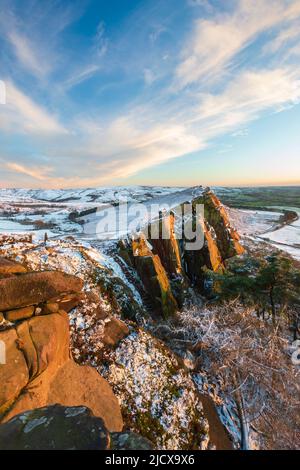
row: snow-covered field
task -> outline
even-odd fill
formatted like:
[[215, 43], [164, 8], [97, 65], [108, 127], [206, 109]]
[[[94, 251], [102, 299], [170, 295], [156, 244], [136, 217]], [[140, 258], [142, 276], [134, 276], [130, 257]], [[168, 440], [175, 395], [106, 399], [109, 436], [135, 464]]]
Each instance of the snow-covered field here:
[[280, 218], [282, 213], [278, 212], [250, 210], [243, 210], [239, 209], [227, 208], [230, 217], [241, 236], [253, 236], [262, 234], [268, 231], [272, 227], [278, 224]]
[[[112, 211], [114, 205], [128, 203], [132, 205], [154, 200], [158, 203], [171, 195], [180, 193], [184, 188], [133, 186], [135, 187], [98, 188], [79, 190], [37, 190], [15, 189], [0, 189], [0, 233], [31, 232], [39, 236], [43, 235], [47, 230], [48, 236], [61, 236], [67, 234], [82, 234], [87, 233], [95, 236], [96, 218], [99, 222], [99, 213], [108, 209]], [[87, 217], [75, 221], [73, 214], [83, 213], [92, 209], [97, 210], [97, 217], [91, 215], [92, 223], [85, 230], [83, 225]]]
[[241, 236], [249, 236], [259, 240], [263, 240], [270, 243], [275, 247], [286, 252], [296, 259], [300, 261], [300, 213], [299, 209], [285, 207], [279, 209], [286, 210], [292, 210], [298, 213], [298, 220], [288, 225], [278, 226], [279, 221], [282, 214], [281, 212], [266, 211], [244, 210], [228, 208], [230, 217]]
[[267, 233], [262, 236], [266, 241], [269, 241], [275, 246], [282, 250], [287, 251], [290, 255], [294, 257], [300, 261], [300, 212], [298, 209], [297, 213], [299, 219], [289, 225], [286, 225], [279, 229], [272, 232]]

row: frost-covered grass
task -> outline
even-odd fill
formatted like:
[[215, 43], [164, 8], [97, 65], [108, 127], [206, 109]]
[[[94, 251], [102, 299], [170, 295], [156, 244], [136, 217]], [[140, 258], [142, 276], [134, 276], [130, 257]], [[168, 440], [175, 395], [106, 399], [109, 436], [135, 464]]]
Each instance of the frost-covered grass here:
[[264, 449], [283, 449], [299, 447], [299, 416], [296, 411], [299, 405], [299, 367], [292, 365], [289, 346], [291, 340], [288, 334], [288, 324], [284, 321], [274, 330], [272, 323], [258, 318], [252, 310], [234, 302], [202, 308], [193, 307], [185, 309], [178, 315], [174, 334], [179, 330], [194, 352], [196, 365], [194, 378], [201, 391], [210, 395], [216, 403], [219, 415], [236, 442], [240, 441], [239, 422], [240, 413], [236, 404], [243, 407], [249, 427], [250, 442], [252, 446]]
[[121, 342], [118, 348], [110, 355], [111, 364], [104, 371], [104, 375], [111, 384], [120, 402], [127, 427], [140, 433], [151, 440], [157, 449], [203, 449], [207, 447], [209, 438], [207, 421], [203, 418], [202, 404], [195, 386], [190, 376], [180, 367], [176, 356], [172, 353], [160, 342], [149, 334], [142, 330], [137, 330]]

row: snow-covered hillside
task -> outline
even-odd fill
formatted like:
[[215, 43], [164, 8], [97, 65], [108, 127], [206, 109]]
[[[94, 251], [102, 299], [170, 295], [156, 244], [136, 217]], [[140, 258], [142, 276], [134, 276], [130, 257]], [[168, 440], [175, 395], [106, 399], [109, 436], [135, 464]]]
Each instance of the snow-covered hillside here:
[[[108, 221], [110, 213], [114, 218], [122, 209], [122, 205], [126, 202], [130, 205], [143, 202], [148, 211], [151, 204], [156, 204], [161, 209], [165, 207], [173, 208], [182, 203], [190, 200], [203, 190], [201, 186], [192, 188], [170, 187], [128, 186], [130, 187], [108, 187], [77, 189], [46, 190], [42, 189], [0, 189], [0, 233], [19, 233], [30, 232], [38, 238], [43, 238], [47, 232], [48, 237], [59, 237], [70, 234], [90, 239], [92, 238], [99, 239], [99, 222], [101, 215], [108, 211], [106, 217]], [[288, 252], [296, 258], [300, 258], [298, 221], [278, 231], [278, 225], [283, 209], [276, 211], [227, 208], [233, 225], [245, 237], [260, 237], [275, 246]], [[244, 197], [243, 188], [223, 188], [215, 187], [214, 190], [218, 196], [226, 201], [231, 199]], [[142, 215], [140, 221], [136, 225], [146, 223], [148, 216]], [[246, 197], [253, 196], [253, 191], [248, 188], [245, 193]], [[124, 230], [118, 230], [119, 235], [125, 235]], [[275, 227], [276, 233], [271, 233]]]
[[0, 202], [27, 202], [46, 201], [54, 203], [80, 203], [84, 204], [95, 203], [111, 203], [117, 200], [126, 200], [129, 202], [140, 202], [151, 199], [156, 196], [166, 195], [184, 188], [137, 186], [130, 186], [128, 187], [104, 187], [96, 188], [74, 189], [52, 189], [48, 190], [42, 189], [0, 189]]

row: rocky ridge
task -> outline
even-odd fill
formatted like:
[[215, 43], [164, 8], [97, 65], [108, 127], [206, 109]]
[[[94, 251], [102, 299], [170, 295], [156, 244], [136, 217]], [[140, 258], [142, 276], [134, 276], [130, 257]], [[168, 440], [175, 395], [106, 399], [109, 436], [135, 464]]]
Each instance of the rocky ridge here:
[[[176, 236], [175, 218], [177, 213], [183, 211], [182, 204], [167, 215], [160, 214], [159, 222], [152, 223], [144, 229], [138, 237], [129, 237], [119, 243], [119, 254], [126, 263], [137, 271], [143, 283], [145, 290], [151, 297], [154, 310], [166, 317], [171, 316], [183, 303], [186, 291], [189, 286], [197, 287], [203, 290], [204, 284], [204, 270], [209, 269], [216, 272], [223, 270], [227, 259], [244, 253], [238, 233], [232, 226], [224, 207], [211, 190], [205, 190], [202, 195], [192, 201], [194, 212], [192, 216], [193, 220], [194, 231], [200, 228], [204, 241], [202, 249], [187, 249], [187, 245], [192, 241], [186, 239], [183, 233], [181, 238]], [[196, 217], [196, 207], [198, 203], [204, 206], [204, 218]], [[159, 232], [159, 237], [152, 238], [150, 234]], [[164, 238], [163, 233], [169, 233], [168, 238]]]
[[[143, 234], [132, 240], [128, 238], [109, 248], [113, 255], [109, 257], [83, 243], [70, 238], [58, 242], [36, 243], [26, 237], [18, 240], [6, 236], [0, 247], [3, 268], [0, 281], [0, 300], [3, 317], [1, 334], [10, 345], [8, 351], [21, 367], [14, 384], [8, 368], [5, 391], [0, 401], [3, 422], [28, 410], [56, 404], [67, 406], [84, 406], [90, 408], [96, 417], [100, 417], [109, 431], [121, 431], [124, 421], [125, 429], [137, 432], [151, 440], [157, 449], [205, 449], [214, 445], [200, 395], [183, 361], [147, 330], [149, 325], [159, 322], [159, 318], [169, 318], [182, 307], [192, 288], [203, 289], [203, 269], [222, 270], [227, 258], [243, 252], [238, 235], [231, 226], [222, 205], [211, 192], [205, 191], [197, 202], [205, 204], [205, 219], [200, 221], [205, 240], [203, 248], [197, 251], [185, 251], [185, 241], [175, 238], [175, 220], [172, 212], [160, 221], [170, 229], [171, 237], [167, 240], [146, 238]], [[18, 296], [13, 292], [20, 287]], [[145, 294], [150, 302], [145, 304]], [[71, 389], [76, 387], [76, 397]], [[72, 358], [69, 351], [70, 342]]]

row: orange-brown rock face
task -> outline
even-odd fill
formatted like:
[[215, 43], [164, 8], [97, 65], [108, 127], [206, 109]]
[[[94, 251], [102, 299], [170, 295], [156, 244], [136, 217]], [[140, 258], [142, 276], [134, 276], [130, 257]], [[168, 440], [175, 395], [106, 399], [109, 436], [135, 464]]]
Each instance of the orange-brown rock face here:
[[226, 210], [219, 200], [211, 190], [205, 190], [202, 195], [193, 201], [193, 205], [204, 204], [204, 219], [195, 214], [193, 220], [194, 232], [197, 226], [203, 234], [204, 245], [199, 249], [187, 249], [188, 240], [183, 237], [180, 241], [175, 235], [175, 217], [173, 213], [163, 216], [159, 222], [152, 223], [145, 231], [149, 238], [149, 244], [146, 239], [146, 235], [138, 240], [134, 240], [132, 244], [132, 252], [126, 252], [125, 245], [122, 245], [122, 256], [124, 260], [128, 259], [132, 267], [132, 253], [135, 259], [134, 264], [147, 292], [161, 305], [161, 313], [168, 314], [176, 309], [176, 305], [181, 304], [182, 292], [187, 288], [187, 279], [196, 285], [203, 288], [204, 277], [204, 268], [216, 271], [224, 270], [226, 259], [243, 253], [244, 249], [240, 243], [240, 238], [237, 232], [231, 225]]
[[1, 384], [0, 401], [0, 412], [4, 414], [1, 422], [6, 422], [18, 413], [56, 403], [67, 406], [88, 406], [96, 416], [102, 417], [108, 429], [112, 431], [122, 431], [123, 424], [119, 404], [108, 383], [100, 376], [96, 370], [88, 366], [79, 366], [70, 358], [69, 349], [69, 321], [68, 316], [65, 312], [61, 313], [35, 317], [23, 322], [16, 327], [6, 331], [0, 332], [0, 339], [8, 345], [7, 359], [6, 364], [0, 365]]
[[[70, 309], [80, 302], [82, 281], [76, 277], [54, 272], [19, 273], [17, 277], [0, 278], [0, 301], [3, 309], [19, 306], [18, 310], [7, 310], [4, 314], [8, 326], [0, 332], [0, 343], [5, 345], [5, 362], [0, 364], [0, 421], [5, 422], [21, 412], [57, 403], [67, 406], [88, 406], [96, 416], [101, 417], [110, 431], [122, 431], [123, 423], [119, 404], [110, 386], [99, 374], [96, 370], [88, 366], [80, 366], [74, 362], [70, 355], [70, 347], [69, 318], [67, 313], [61, 309], [63, 305]], [[116, 319], [116, 323], [110, 322], [106, 335], [108, 344], [116, 342], [129, 332], [126, 326]], [[45, 302], [48, 298], [53, 301], [37, 306], [41, 302]], [[34, 303], [30, 306], [19, 307], [25, 303]], [[56, 299], [52, 298], [55, 293]]]
[[205, 240], [206, 240], [210, 263], [211, 269], [216, 272], [223, 269], [225, 267], [224, 266], [221, 254], [219, 250], [218, 245], [215, 238], [215, 234], [214, 230], [210, 227], [209, 226], [207, 222], [203, 222], [203, 228]]
[[59, 295], [63, 292], [76, 292], [81, 291], [83, 284], [82, 280], [74, 276], [69, 275], [62, 272], [46, 271], [44, 272], [33, 272], [3, 279], [0, 279], [0, 290], [1, 294], [0, 301], [0, 311], [7, 310], [11, 310], [47, 301], [55, 296]]
[[[162, 236], [158, 239], [153, 239], [150, 235], [150, 242], [161, 261], [166, 270], [169, 275], [182, 275], [183, 271], [179, 242], [175, 234], [175, 217], [173, 213], [170, 214], [162, 218], [159, 223], [159, 229]], [[150, 234], [152, 231], [152, 227], [150, 227]]]
[[132, 249], [137, 270], [147, 291], [151, 296], [154, 307], [159, 309], [163, 316], [167, 317], [173, 314], [177, 308], [177, 303], [172, 293], [168, 276], [159, 256], [154, 254], [151, 247], [143, 236], [136, 240], [132, 240]]
[[232, 227], [226, 210], [220, 201], [212, 191], [206, 191], [203, 198], [205, 213], [205, 218], [208, 224], [214, 228], [216, 235], [216, 240], [223, 260], [225, 260], [236, 255], [242, 254], [244, 250], [240, 243], [240, 238], [236, 230]]
[[0, 257], [0, 277], [10, 275], [22, 273], [26, 272], [26, 268], [21, 264], [15, 261], [12, 261], [2, 257]]

